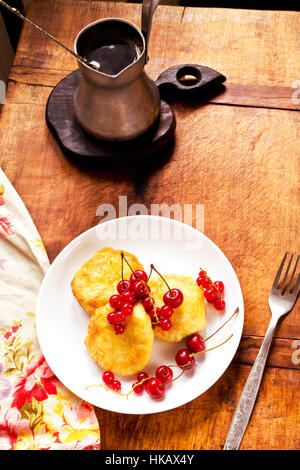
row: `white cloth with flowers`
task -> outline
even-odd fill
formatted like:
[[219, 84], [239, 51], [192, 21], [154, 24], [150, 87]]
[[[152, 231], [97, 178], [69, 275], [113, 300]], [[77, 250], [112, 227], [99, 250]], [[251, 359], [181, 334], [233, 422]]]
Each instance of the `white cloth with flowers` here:
[[92, 406], [84, 402], [67, 390], [54, 375], [48, 366], [41, 352], [36, 335], [35, 324], [35, 304], [40, 285], [49, 265], [48, 257], [33, 221], [20, 198], [0, 168], [0, 450], [28, 450], [32, 449], [45, 450], [69, 450], [100, 449], [100, 433], [97, 419]]

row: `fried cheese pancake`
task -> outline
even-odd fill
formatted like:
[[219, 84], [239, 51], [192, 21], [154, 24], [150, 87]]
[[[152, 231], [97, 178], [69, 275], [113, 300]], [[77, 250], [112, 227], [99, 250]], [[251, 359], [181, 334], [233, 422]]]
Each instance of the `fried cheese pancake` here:
[[[73, 294], [85, 311], [93, 315], [96, 309], [107, 304], [112, 294], [117, 294], [117, 285], [121, 278], [121, 250], [117, 250], [107, 247], [96, 252], [88, 261], [84, 263], [75, 275], [71, 283]], [[133, 271], [144, 268], [138, 260], [132, 253], [124, 252], [126, 258], [132, 267]], [[129, 279], [132, 271], [124, 261], [123, 271], [124, 275], [124, 279]]]
[[[182, 291], [184, 298], [183, 302], [178, 308], [174, 309], [174, 312], [170, 319], [172, 323], [172, 327], [167, 331], [162, 330], [159, 326], [155, 327], [154, 332], [155, 336], [169, 342], [178, 342], [187, 336], [200, 331], [206, 327], [206, 310], [205, 299], [203, 289], [198, 286], [194, 278], [180, 275], [171, 274], [164, 276], [171, 289], [176, 287]], [[163, 296], [168, 290], [164, 282], [160, 276], [150, 278], [149, 285], [151, 289], [151, 294], [155, 301], [155, 306], [160, 307], [164, 304], [163, 300]]]
[[126, 327], [124, 333], [116, 335], [113, 325], [109, 324], [106, 317], [108, 313], [113, 309], [108, 305], [98, 308], [88, 323], [88, 332], [85, 341], [86, 346], [91, 358], [101, 366], [105, 370], [109, 370], [120, 376], [136, 374], [146, 366], [150, 359], [153, 347], [154, 335], [150, 318], [141, 303], [136, 303], [132, 314], [127, 317]]

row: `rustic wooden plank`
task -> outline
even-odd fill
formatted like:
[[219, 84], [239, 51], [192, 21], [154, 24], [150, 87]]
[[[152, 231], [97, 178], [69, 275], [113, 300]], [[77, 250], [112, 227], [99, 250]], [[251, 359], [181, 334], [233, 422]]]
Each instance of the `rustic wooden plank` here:
[[[300, 100], [298, 97], [297, 89], [290, 87], [262, 86], [230, 84], [226, 84], [224, 92], [208, 100], [210, 103], [243, 106], [264, 107], [274, 109], [281, 109], [300, 110]], [[49, 87], [54, 87], [70, 72], [37, 68], [20, 66], [13, 66], [10, 72], [10, 81], [17, 83], [36, 85], [41, 85]], [[157, 77], [152, 76], [155, 80]]]
[[12, 66], [10, 71], [9, 80], [16, 83], [45, 86], [48, 87], [55, 87], [67, 74], [72, 72], [74, 70], [67, 71], [63, 71], [46, 69], [38, 68], [23, 66]]
[[[127, 19], [140, 26], [141, 18], [141, 5], [137, 5], [118, 2], [108, 2], [76, 1], [76, 9], [71, 1], [67, 0], [63, 2], [57, 1], [39, 0], [31, 4], [27, 12], [27, 16], [33, 21], [41, 26], [50, 33], [56, 31], [56, 34], [61, 41], [72, 48], [76, 37], [80, 30], [88, 24], [99, 19], [107, 17], [117, 17]], [[18, 53], [15, 59], [15, 65], [29, 66], [62, 70], [74, 70], [76, 67], [76, 59], [59, 46], [42, 35], [36, 30], [25, 23], [18, 48]], [[182, 14], [182, 7], [172, 11], [172, 7], [165, 6], [162, 15], [168, 23], [168, 27], [174, 30], [179, 26]], [[23, 42], [23, 37], [27, 38]]]
[[[191, 8], [160, 5], [155, 13], [149, 50], [150, 59], [147, 69], [151, 76], [156, 77], [166, 68], [181, 63], [198, 63], [216, 69], [225, 75], [229, 84], [291, 87], [300, 76], [299, 19], [298, 12], [287, 12], [248, 10], [233, 10], [214, 8]], [[72, 0], [59, 1], [37, 0], [28, 8], [28, 17], [56, 36], [71, 48], [80, 29], [90, 22], [102, 18], [112, 16], [125, 18], [140, 26], [141, 6], [132, 4], [100, 2], [77, 1], [74, 9]], [[76, 59], [28, 25], [25, 25], [14, 64], [18, 66], [36, 67], [45, 69], [70, 71], [76, 68]]]
[[210, 103], [231, 105], [240, 106], [246, 106], [263, 107], [273, 109], [279, 109], [300, 110], [300, 100], [298, 97], [299, 93], [297, 89], [292, 87], [264, 86], [257, 86], [233, 84], [228, 83], [225, 92], [210, 100]]
[[[222, 449], [225, 442], [231, 421], [245, 382], [250, 370], [250, 366], [240, 365], [231, 365], [215, 385], [204, 394], [190, 403], [179, 408], [159, 414], [130, 416], [119, 414], [97, 409], [97, 416], [102, 426], [102, 448], [112, 450], [124, 449], [129, 450], [164, 450], [168, 449], [177, 450], [199, 450]], [[298, 418], [300, 411], [300, 403], [296, 398], [299, 386], [299, 371], [283, 369], [276, 369], [266, 368], [261, 387], [251, 420], [245, 433], [240, 449], [254, 449], [265, 450], [282, 449], [292, 450], [300, 448], [300, 426]]]
[[[275, 337], [272, 343], [269, 355], [267, 361], [267, 365], [271, 367], [279, 367], [300, 370], [300, 341], [298, 340], [281, 338]], [[262, 337], [254, 336], [243, 336], [237, 352], [233, 360], [233, 362], [252, 365], [256, 358], [262, 343], [263, 339]]]
[[[168, 45], [174, 53], [172, 60], [191, 62], [194, 57], [197, 63], [202, 63], [219, 71], [227, 77], [228, 83], [234, 83], [242, 85], [257, 85], [290, 87], [293, 82], [298, 79], [300, 66], [298, 40], [299, 42], [299, 14], [295, 12], [282, 12], [276, 11], [200, 8], [185, 8], [178, 35], [178, 40]], [[154, 21], [153, 38], [160, 27], [159, 23]], [[154, 52], [159, 50], [159, 43], [152, 41]]]
[[[114, 204], [118, 213], [119, 195], [128, 195], [128, 206], [137, 202], [145, 204], [149, 212], [154, 203], [204, 204], [205, 216], [205, 233], [222, 248], [236, 270], [244, 293], [246, 314], [244, 335], [264, 336], [269, 321], [268, 294], [282, 254], [286, 249], [297, 252], [299, 248], [299, 155], [300, 115], [296, 112], [254, 108], [207, 105], [200, 106], [174, 105], [177, 122], [175, 147], [172, 156], [167, 160], [145, 162], [141, 154], [141, 166], [127, 168], [114, 166], [84, 167], [65, 159], [44, 121], [45, 105], [52, 88], [9, 83], [7, 101], [0, 119], [0, 132], [2, 148], [1, 164], [26, 203], [40, 231], [52, 260], [70, 240], [99, 221], [96, 212], [98, 205], [104, 203]], [[279, 338], [300, 339], [300, 303], [291, 314], [283, 320], [276, 334]], [[64, 214], [65, 204], [69, 207], [67, 220]]]

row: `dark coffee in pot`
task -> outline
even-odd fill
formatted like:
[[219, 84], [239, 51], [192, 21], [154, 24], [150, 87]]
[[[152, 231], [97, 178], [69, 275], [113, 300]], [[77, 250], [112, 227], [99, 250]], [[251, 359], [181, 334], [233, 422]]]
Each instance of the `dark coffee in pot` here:
[[99, 63], [101, 72], [110, 75], [116, 75], [129, 65], [135, 61], [138, 57], [137, 50], [134, 46], [135, 45], [121, 40], [114, 40], [100, 45], [94, 49], [89, 51], [86, 56], [87, 60], [91, 61], [95, 61]]

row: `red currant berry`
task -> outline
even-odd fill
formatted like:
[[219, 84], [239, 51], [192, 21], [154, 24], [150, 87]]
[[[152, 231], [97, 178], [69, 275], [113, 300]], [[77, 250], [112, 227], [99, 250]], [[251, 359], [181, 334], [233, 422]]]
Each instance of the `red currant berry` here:
[[115, 333], [118, 334], [123, 334], [125, 330], [125, 326], [124, 326], [121, 324], [116, 324], [114, 327]]
[[222, 310], [224, 309], [226, 304], [225, 303], [225, 299], [224, 301], [221, 297], [217, 297], [215, 301], [214, 302], [214, 307], [218, 310]]
[[178, 308], [182, 303], [184, 298], [182, 292], [178, 289], [174, 288], [166, 292], [163, 297], [163, 300], [166, 305], [168, 305], [173, 308]]
[[117, 290], [119, 294], [123, 294], [122, 293], [130, 288], [130, 281], [126, 280], [122, 280], [118, 283], [117, 288]]
[[224, 285], [222, 281], [218, 281], [214, 282], [215, 287], [216, 287], [221, 294], [224, 292]]
[[160, 309], [156, 309], [156, 312], [155, 313], [155, 309], [152, 308], [152, 309], [147, 312], [150, 317], [152, 321], [156, 321], [157, 319], [157, 311]]
[[144, 390], [144, 384], [140, 384], [138, 381], [134, 383], [132, 387], [134, 392], [137, 394], [141, 394]]
[[131, 284], [134, 285], [134, 284], [137, 280], [141, 280], [145, 282], [145, 284], [148, 280], [148, 276], [145, 271], [141, 270], [136, 270], [135, 272], [131, 274], [130, 279]]
[[163, 384], [161, 380], [157, 378], [150, 378], [148, 382], [147, 381], [146, 390], [147, 392], [152, 398], [157, 399], [163, 397], [163, 396], [165, 393], [165, 384]]
[[[143, 281], [146, 283], [148, 279], [148, 278], [147, 274], [143, 271], [142, 270], [138, 270], [131, 274], [130, 279], [130, 288], [133, 289], [134, 285], [137, 281]], [[145, 274], [140, 274], [143, 273]]]
[[122, 303], [122, 297], [119, 295], [115, 294], [110, 297], [109, 302], [110, 307], [117, 309], [121, 307]]
[[115, 391], [120, 391], [121, 389], [121, 382], [118, 380], [114, 380], [111, 385], [111, 388]]
[[198, 334], [194, 334], [190, 336], [187, 341], [187, 347], [190, 351], [194, 353], [199, 352], [205, 350], [205, 343], [203, 342], [203, 338]]
[[[211, 286], [211, 282], [206, 276], [204, 277], [205, 276], [198, 278], [198, 281], [196, 281], [201, 283], [197, 285], [200, 285], [205, 289], [209, 288]], [[200, 278], [200, 282], [199, 280]]]
[[156, 371], [156, 377], [162, 381], [160, 382], [166, 383], [171, 381], [173, 377], [173, 372], [171, 368], [167, 366], [163, 365], [163, 366], [158, 367]]
[[160, 316], [160, 308], [156, 307], [156, 310], [155, 308], [157, 318], [161, 317]]
[[142, 280], [147, 283], [148, 279], [148, 276], [146, 272], [142, 270], [136, 270], [134, 274], [138, 276], [140, 280]]
[[173, 309], [168, 305], [164, 305], [160, 308], [159, 317], [163, 319], [168, 319], [172, 316], [173, 312]]
[[125, 322], [126, 320], [126, 314], [121, 310], [119, 310], [115, 312], [116, 324], [120, 324]]
[[154, 299], [150, 298], [152, 297], [147, 296], [143, 298], [142, 303], [146, 311], [148, 312], [153, 309]]
[[108, 323], [113, 324], [113, 325], [118, 323], [118, 321], [116, 317], [116, 312], [114, 311], [109, 313], [108, 312], [107, 319]]
[[[141, 280], [139, 280], [135, 282], [132, 288], [134, 294], [136, 298], [140, 299], [145, 297], [148, 296], [147, 287], [146, 289], [145, 283]], [[150, 291], [149, 287], [148, 290]]]
[[127, 303], [134, 304], [136, 300], [134, 295], [132, 291], [128, 289], [128, 290], [123, 291], [122, 295], [121, 296], [122, 300]]
[[114, 374], [110, 371], [105, 371], [102, 376], [103, 381], [105, 384], [109, 386], [113, 383], [114, 379]]
[[122, 305], [121, 310], [121, 312], [125, 314], [127, 316], [132, 314], [133, 310], [133, 305], [131, 303], [127, 302], [126, 302]]
[[209, 303], [213, 303], [216, 299], [218, 295], [216, 289], [212, 286], [206, 290], [204, 294], [206, 299]]
[[190, 351], [187, 349], [182, 349], [178, 351], [175, 357], [176, 363], [180, 366], [187, 370], [192, 368], [195, 364], [195, 360], [193, 356], [190, 356]]
[[148, 376], [147, 372], [141, 372], [137, 374], [137, 381], [140, 382], [143, 380], [147, 379], [148, 378], [150, 377]]
[[153, 321], [158, 322], [160, 318], [160, 308], [155, 307], [157, 308], [155, 309], [151, 309], [148, 313], [150, 317]]
[[170, 329], [172, 326], [172, 324], [170, 320], [168, 319], [164, 319], [160, 321], [159, 326], [162, 330], [166, 331], [170, 330]]

